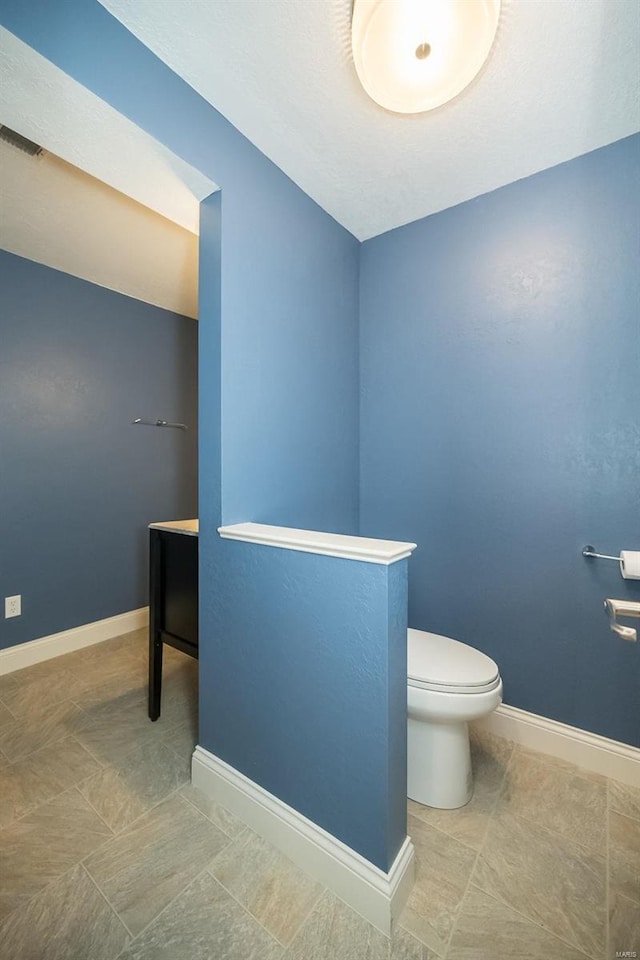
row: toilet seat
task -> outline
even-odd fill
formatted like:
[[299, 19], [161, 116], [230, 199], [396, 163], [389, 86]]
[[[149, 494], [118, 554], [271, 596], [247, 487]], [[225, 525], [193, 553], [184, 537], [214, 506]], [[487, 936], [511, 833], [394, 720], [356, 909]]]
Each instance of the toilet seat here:
[[408, 680], [408, 686], [418, 689], [422, 689], [440, 693], [453, 695], [460, 694], [483, 694], [496, 689], [500, 686], [502, 678], [498, 677], [492, 682], [481, 686], [477, 685], [473, 686], [460, 684], [452, 684], [446, 685], [428, 681], [421, 681], [410, 678]]
[[478, 650], [451, 638], [410, 628], [407, 632], [407, 666], [408, 684], [415, 687], [447, 693], [465, 693], [472, 694], [485, 693], [498, 687], [501, 682], [497, 665], [492, 659]]

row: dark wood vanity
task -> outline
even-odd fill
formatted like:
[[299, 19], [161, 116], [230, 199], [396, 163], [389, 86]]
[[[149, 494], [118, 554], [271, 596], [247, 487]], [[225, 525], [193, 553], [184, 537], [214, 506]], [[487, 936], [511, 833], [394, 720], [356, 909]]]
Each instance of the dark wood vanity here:
[[150, 720], [155, 721], [160, 716], [161, 702], [163, 645], [167, 644], [193, 657], [198, 659], [198, 519], [149, 524], [149, 568], [150, 580], [149, 601], [150, 605], [149, 624], [149, 682], [148, 709]]

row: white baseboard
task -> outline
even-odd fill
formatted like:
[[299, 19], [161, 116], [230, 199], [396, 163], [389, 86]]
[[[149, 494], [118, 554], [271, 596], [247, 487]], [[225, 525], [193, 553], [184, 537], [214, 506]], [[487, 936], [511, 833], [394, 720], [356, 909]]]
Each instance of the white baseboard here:
[[143, 607], [102, 620], [82, 625], [72, 629], [0, 650], [0, 676], [14, 671], [94, 644], [147, 626], [149, 617], [148, 607]]
[[406, 838], [389, 872], [385, 873], [352, 849], [204, 748], [197, 746], [192, 759], [192, 782], [212, 799], [234, 813], [255, 831], [279, 849], [305, 872], [317, 880], [387, 936], [391, 934], [394, 920], [399, 916], [413, 886], [414, 874], [414, 849], [410, 839]]
[[[591, 772], [615, 779], [632, 786], [640, 787], [640, 748], [635, 747], [516, 708], [502, 704], [489, 716], [478, 722], [478, 726], [494, 734], [514, 741], [526, 747], [572, 763]], [[630, 704], [629, 709], [637, 709]]]

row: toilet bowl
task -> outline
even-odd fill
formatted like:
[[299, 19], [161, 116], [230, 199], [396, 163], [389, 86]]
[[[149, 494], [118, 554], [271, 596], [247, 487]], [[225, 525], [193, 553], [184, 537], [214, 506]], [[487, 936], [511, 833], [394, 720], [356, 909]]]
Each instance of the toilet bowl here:
[[502, 701], [502, 683], [496, 663], [483, 653], [454, 639], [413, 629], [407, 631], [408, 711], [407, 793], [409, 798], [428, 806], [446, 809], [460, 808], [470, 800], [473, 791], [468, 722], [490, 714]]

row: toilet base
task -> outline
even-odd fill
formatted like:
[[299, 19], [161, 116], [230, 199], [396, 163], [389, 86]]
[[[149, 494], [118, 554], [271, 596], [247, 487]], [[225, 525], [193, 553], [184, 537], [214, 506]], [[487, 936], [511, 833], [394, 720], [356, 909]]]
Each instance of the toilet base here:
[[409, 798], [421, 804], [442, 809], [456, 809], [468, 803], [473, 793], [473, 785], [468, 726], [466, 722], [450, 723], [426, 722], [408, 717], [407, 762], [408, 777], [407, 792]]

